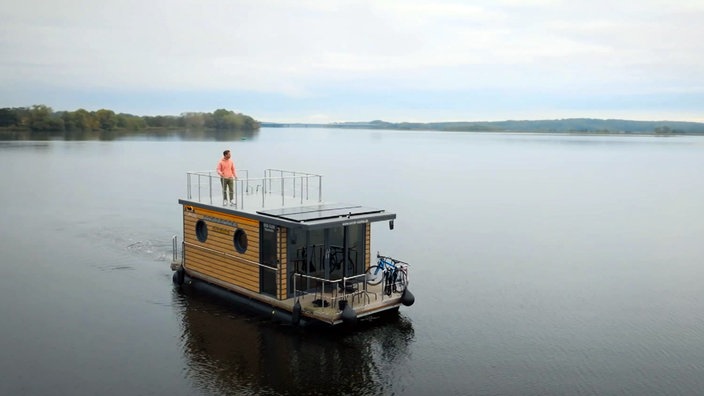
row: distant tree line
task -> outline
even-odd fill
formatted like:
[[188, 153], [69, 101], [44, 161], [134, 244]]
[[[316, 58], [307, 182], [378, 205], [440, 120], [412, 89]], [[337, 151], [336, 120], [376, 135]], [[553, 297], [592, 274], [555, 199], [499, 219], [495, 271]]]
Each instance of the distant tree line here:
[[32, 107], [0, 108], [0, 129], [28, 130], [34, 132], [93, 131], [135, 131], [155, 129], [204, 129], [227, 130], [241, 130], [250, 131], [259, 129], [260, 124], [252, 117], [224, 109], [219, 109], [211, 113], [193, 112], [183, 113], [179, 116], [139, 116], [122, 113], [116, 114], [113, 110], [102, 109], [95, 111], [89, 111], [81, 109], [74, 111], [53, 111], [51, 107], [43, 105], [33, 105]]
[[[659, 134], [699, 134], [704, 133], [704, 124], [696, 122], [666, 121], [642, 121], [614, 119], [571, 118], [569, 119], [543, 120], [513, 120], [482, 123], [485, 125], [508, 131], [549, 132], [599, 133], [621, 133], [626, 134], [630, 133]], [[456, 125], [448, 125], [452, 128]]]
[[413, 123], [405, 122], [395, 123], [378, 120], [366, 122], [344, 122], [328, 124], [311, 124], [295, 123], [287, 124], [262, 122], [262, 126], [269, 127], [314, 127], [360, 129], [374, 129], [442, 131], [473, 132], [525, 132], [550, 133], [636, 134], [672, 135], [683, 134], [704, 134], [704, 123], [672, 121], [640, 121], [609, 119], [574, 118], [572, 119], [542, 120], [519, 120], [476, 122], [453, 122]]
[[[608, 134], [619, 133], [639, 133], [665, 135], [674, 134], [704, 134], [704, 123], [672, 121], [641, 121], [609, 119], [571, 118], [573, 119], [541, 120], [517, 120], [482, 122], [448, 122], [426, 123], [390, 123], [378, 120], [369, 122], [367, 127], [386, 129], [415, 130], [464, 131], [509, 132], [533, 132], [548, 133], [552, 132], [567, 133], [604, 133]], [[339, 123], [338, 127], [349, 127], [349, 123]]]

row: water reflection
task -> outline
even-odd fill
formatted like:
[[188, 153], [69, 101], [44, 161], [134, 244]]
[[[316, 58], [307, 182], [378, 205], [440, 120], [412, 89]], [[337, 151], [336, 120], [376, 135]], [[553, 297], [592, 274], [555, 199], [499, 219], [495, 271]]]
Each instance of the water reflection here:
[[37, 142], [31, 141], [27, 142], [23, 141], [19, 142], [11, 141], [0, 141], [0, 150], [9, 150], [13, 151], [25, 149], [31, 149], [41, 151], [47, 151], [50, 147], [50, 142]]
[[58, 131], [42, 132], [18, 131], [0, 131], [0, 140], [35, 141], [59, 140], [72, 141], [97, 140], [103, 141], [126, 140], [171, 140], [194, 141], [225, 141], [246, 140], [255, 139], [259, 134], [259, 130], [252, 131], [234, 130], [184, 130], [116, 131], [93, 131], [75, 130], [59, 132]]
[[410, 345], [414, 338], [414, 331], [410, 322], [400, 314], [372, 322], [366, 322], [354, 331], [335, 329], [322, 330], [302, 329], [275, 323], [202, 295], [180, 290], [174, 290], [175, 305], [181, 309], [183, 349], [188, 368], [188, 378], [205, 393], [218, 394], [329, 394], [368, 395], [389, 394], [394, 389], [404, 387], [393, 373], [396, 366], [408, 358]]

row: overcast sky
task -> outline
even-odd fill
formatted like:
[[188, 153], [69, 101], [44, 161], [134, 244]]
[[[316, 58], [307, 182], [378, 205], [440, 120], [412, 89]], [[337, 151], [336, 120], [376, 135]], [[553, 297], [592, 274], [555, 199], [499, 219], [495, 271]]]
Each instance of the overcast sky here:
[[209, 111], [224, 108], [247, 114], [260, 121], [301, 122], [360, 121], [466, 121], [569, 118], [574, 117], [704, 121], [704, 0], [572, 0], [399, 1], [149, 0], [0, 0], [0, 108], [46, 104], [55, 110], [106, 109], [139, 115], [175, 115], [190, 111]]

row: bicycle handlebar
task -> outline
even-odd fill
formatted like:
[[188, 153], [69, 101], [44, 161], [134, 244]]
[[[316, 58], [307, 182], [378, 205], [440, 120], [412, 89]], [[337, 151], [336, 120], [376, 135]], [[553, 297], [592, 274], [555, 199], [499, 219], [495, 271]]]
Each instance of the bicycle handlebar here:
[[394, 257], [380, 255], [378, 251], [377, 254], [377, 258], [390, 260], [395, 264], [402, 264], [409, 265], [409, 263], [393, 258]]

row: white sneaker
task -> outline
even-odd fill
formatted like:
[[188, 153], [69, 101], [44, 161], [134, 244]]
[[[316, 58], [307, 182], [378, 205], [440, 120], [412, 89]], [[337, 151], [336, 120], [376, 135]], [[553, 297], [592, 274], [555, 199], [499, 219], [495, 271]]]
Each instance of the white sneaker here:
[[236, 203], [235, 202], [231, 200], [230, 203], [231, 206], [236, 206]]
[[228, 204], [226, 200], [223, 201], [223, 206], [227, 206], [227, 204]]

